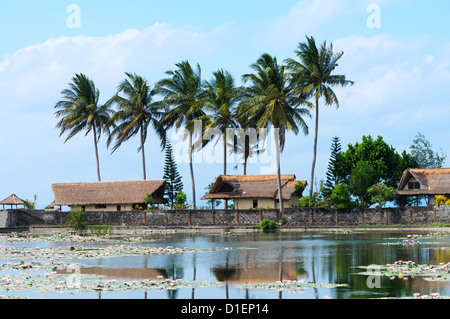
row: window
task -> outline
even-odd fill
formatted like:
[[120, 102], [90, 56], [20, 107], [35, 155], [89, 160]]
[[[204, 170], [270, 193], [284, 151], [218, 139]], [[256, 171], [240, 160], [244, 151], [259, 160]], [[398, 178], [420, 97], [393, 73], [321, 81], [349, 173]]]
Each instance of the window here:
[[106, 209], [106, 204], [96, 204], [95, 207], [95, 209]]
[[258, 200], [253, 200], [253, 208], [257, 208], [258, 206]]
[[409, 182], [408, 185], [408, 189], [420, 189], [421, 187], [419, 182]]
[[117, 205], [117, 211], [121, 211], [121, 205]]

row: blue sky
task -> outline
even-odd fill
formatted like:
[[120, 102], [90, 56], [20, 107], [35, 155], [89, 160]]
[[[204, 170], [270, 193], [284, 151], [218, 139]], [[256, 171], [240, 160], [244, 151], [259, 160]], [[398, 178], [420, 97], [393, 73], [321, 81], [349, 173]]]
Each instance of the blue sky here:
[[[450, 109], [450, 26], [446, 15], [450, 10], [450, 1], [379, 0], [358, 1], [354, 0], [210, 1], [76, 1], [0, 1], [0, 145], [2, 152], [0, 170], [0, 199], [14, 193], [23, 199], [31, 199], [37, 193], [39, 209], [53, 201], [52, 184], [63, 182], [97, 181], [92, 137], [81, 134], [65, 144], [55, 127], [54, 106], [75, 73], [84, 73], [94, 80], [101, 93], [101, 101], [107, 101], [126, 72], [140, 73], [153, 84], [165, 76], [164, 71], [174, 69], [174, 64], [187, 59], [202, 66], [203, 79], [209, 79], [213, 71], [222, 68], [230, 71], [239, 83], [242, 74], [249, 72], [249, 66], [264, 52], [274, 55], [281, 61], [294, 55], [298, 42], [303, 42], [306, 35], [314, 36], [318, 42], [332, 42], [336, 51], [341, 50], [345, 53], [336, 72], [344, 74], [355, 83], [354, 87], [335, 90], [340, 101], [340, 109], [321, 107], [318, 159], [316, 177], [324, 180], [330, 151], [331, 137], [340, 136], [344, 151], [347, 144], [359, 141], [363, 135], [383, 136], [385, 141], [400, 151], [407, 150], [419, 131], [430, 140], [435, 149], [450, 153], [450, 143], [447, 114]], [[142, 171], [137, 137], [112, 154], [106, 149], [104, 136], [100, 141], [100, 158], [102, 181], [141, 179]], [[311, 135], [289, 135], [281, 161], [282, 173], [295, 173], [298, 179], [309, 179], [312, 160], [313, 140], [313, 119], [307, 119]], [[152, 179], [161, 179], [165, 159], [152, 132], [147, 141], [147, 175]], [[222, 163], [205, 163], [201, 158], [195, 168], [198, 201], [205, 188], [222, 170]], [[70, 28], [67, 21], [73, 13], [66, 10], [73, 3], [79, 8], [80, 28]], [[190, 199], [190, 180], [188, 164], [178, 163], [186, 191]], [[375, 12], [366, 9], [376, 5], [381, 28], [370, 28], [367, 21]], [[256, 160], [249, 168], [249, 174], [260, 174], [263, 165]], [[229, 163], [229, 174], [242, 174], [242, 168], [234, 170], [235, 163]]]

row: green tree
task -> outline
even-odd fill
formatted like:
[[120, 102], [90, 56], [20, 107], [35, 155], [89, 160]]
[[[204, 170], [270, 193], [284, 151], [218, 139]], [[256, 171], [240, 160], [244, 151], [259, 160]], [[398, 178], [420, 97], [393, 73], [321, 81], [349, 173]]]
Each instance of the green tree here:
[[169, 77], [162, 80], [158, 83], [158, 93], [164, 97], [164, 102], [168, 104], [170, 108], [162, 118], [161, 123], [166, 130], [173, 127], [178, 129], [183, 128], [188, 132], [189, 142], [189, 160], [192, 188], [193, 204], [193, 208], [196, 209], [196, 201], [195, 182], [193, 166], [193, 160], [192, 156], [194, 145], [193, 140], [194, 136], [194, 125], [196, 120], [205, 119], [206, 112], [202, 109], [202, 104], [198, 103], [204, 96], [201, 77], [201, 69], [199, 64], [194, 70], [188, 61], [184, 61], [175, 65], [179, 68], [174, 71], [167, 71], [166, 73]]
[[349, 208], [352, 205], [351, 196], [350, 190], [348, 185], [344, 183], [340, 183], [335, 185], [330, 195], [330, 199], [332, 207], [337, 210]]
[[315, 123], [314, 148], [310, 183], [311, 181], [309, 198], [312, 198], [317, 151], [319, 118], [319, 100], [324, 97], [326, 106], [336, 105], [339, 108], [339, 100], [331, 88], [335, 86], [342, 86], [353, 85], [352, 81], [347, 80], [345, 75], [337, 75], [332, 73], [338, 66], [338, 62], [344, 54], [343, 52], [334, 53], [332, 44], [328, 45], [325, 41], [318, 49], [314, 37], [306, 37], [306, 42], [298, 44], [298, 48], [295, 52], [299, 60], [291, 59], [287, 59], [286, 62], [291, 74], [293, 81], [294, 91], [302, 97], [313, 98], [315, 102]]
[[175, 199], [179, 192], [183, 190], [183, 185], [181, 176], [178, 171], [176, 163], [174, 159], [172, 146], [169, 140], [167, 140], [165, 150], [166, 153], [165, 156], [164, 176], [162, 178], [166, 180], [165, 195], [172, 209], [175, 203]]
[[[112, 117], [112, 121], [117, 124], [108, 141], [108, 147], [115, 136], [116, 142], [111, 152], [115, 152], [125, 141], [136, 135], [140, 135], [140, 146], [138, 149], [142, 155], [143, 179], [147, 180], [144, 145], [147, 138], [148, 128], [152, 127], [160, 138], [162, 148], [165, 144], [165, 131], [160, 124], [159, 121], [164, 113], [164, 109], [161, 103], [157, 102], [153, 102], [153, 97], [156, 93], [156, 89], [151, 89], [146, 80], [141, 76], [129, 73], [125, 73], [127, 77], [118, 87], [118, 92], [111, 100], [118, 105], [118, 110]], [[119, 95], [121, 92], [124, 96]]]
[[352, 194], [358, 198], [362, 206], [370, 206], [370, 201], [371, 197], [367, 190], [373, 185], [378, 182], [376, 172], [368, 163], [363, 161], [359, 161], [356, 166], [352, 171], [349, 181], [349, 188]]
[[396, 188], [400, 180], [404, 170], [408, 168], [416, 162], [404, 151], [402, 155], [398, 154], [394, 148], [386, 143], [380, 135], [375, 141], [371, 136], [362, 136], [362, 142], [358, 142], [353, 145], [349, 143], [347, 151], [341, 153], [341, 160], [338, 171], [338, 177], [343, 181], [348, 182], [352, 171], [356, 166], [358, 162], [363, 161], [373, 168], [376, 173], [377, 181], [375, 182], [382, 182], [387, 185]]
[[[247, 176], [247, 166], [249, 158], [264, 152], [266, 148], [263, 148], [262, 137], [255, 123], [252, 128], [245, 126], [249, 123], [249, 119], [242, 116], [237, 116], [236, 121], [238, 124], [237, 134], [234, 135], [233, 140], [228, 142], [228, 145], [230, 149], [230, 154], [235, 153], [241, 156], [238, 160], [243, 160], [243, 174]], [[255, 138], [250, 138], [250, 135], [245, 133], [249, 130], [247, 129], [253, 129], [257, 132]], [[239, 163], [235, 167], [237, 170]]]
[[239, 117], [249, 120], [245, 127], [267, 128], [268, 126], [272, 126], [274, 133], [276, 152], [276, 156], [278, 187], [278, 196], [281, 212], [283, 209], [283, 205], [280, 174], [280, 153], [284, 149], [286, 134], [287, 130], [298, 134], [300, 130], [306, 135], [308, 134], [308, 126], [302, 117], [310, 115], [309, 109], [299, 107], [307, 102], [292, 91], [292, 87], [285, 72], [285, 67], [278, 64], [276, 58], [264, 53], [256, 62], [250, 66], [255, 73], [247, 74], [243, 75], [244, 82], [251, 81], [251, 86], [245, 89], [245, 99], [239, 104]]
[[392, 187], [386, 185], [382, 183], [378, 183], [368, 188], [368, 193], [371, 197], [371, 203], [374, 204], [378, 203], [381, 207], [385, 207], [387, 203], [394, 199], [394, 197], [396, 193], [396, 189]]
[[67, 132], [70, 133], [66, 139], [65, 143], [70, 139], [81, 131], [86, 130], [86, 135], [92, 131], [94, 140], [96, 162], [97, 166], [97, 173], [98, 181], [101, 181], [98, 149], [97, 145], [102, 133], [106, 131], [109, 135], [111, 124], [110, 120], [113, 112], [109, 107], [111, 100], [103, 105], [99, 105], [99, 98], [100, 94], [93, 81], [83, 74], [77, 74], [72, 79], [72, 83], [69, 84], [69, 89], [62, 90], [63, 99], [58, 102], [55, 106], [56, 111], [55, 116], [62, 119], [57, 123], [56, 127], [60, 129], [60, 136]]
[[210, 124], [205, 129], [205, 134], [208, 134], [209, 130], [214, 129], [218, 129], [222, 132], [222, 136], [224, 159], [223, 175], [227, 175], [227, 146], [228, 142], [227, 129], [239, 127], [236, 118], [236, 105], [240, 98], [240, 88], [235, 85], [235, 81], [233, 77], [229, 72], [223, 70], [219, 70], [213, 73], [213, 77], [210, 81], [206, 81], [204, 85], [205, 89], [203, 97], [199, 102], [204, 110], [210, 113], [204, 116]]
[[341, 146], [339, 137], [335, 137], [332, 139], [331, 152], [331, 156], [330, 156], [328, 168], [326, 173], [327, 177], [326, 181], [324, 185], [324, 195], [329, 196], [333, 190], [335, 186], [341, 182], [338, 172], [341, 163]]
[[432, 151], [432, 144], [427, 140], [423, 134], [418, 133], [416, 137], [413, 142], [413, 145], [410, 147], [411, 151], [411, 156], [416, 160], [417, 164], [417, 168], [431, 169], [442, 168], [447, 156], [441, 149], [440, 153]]

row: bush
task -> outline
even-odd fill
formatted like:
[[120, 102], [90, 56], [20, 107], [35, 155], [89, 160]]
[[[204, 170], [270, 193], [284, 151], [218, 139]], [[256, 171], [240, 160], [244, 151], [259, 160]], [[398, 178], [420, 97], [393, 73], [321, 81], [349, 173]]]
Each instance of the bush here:
[[277, 222], [273, 220], [272, 220], [265, 219], [260, 222], [260, 227], [263, 231], [265, 230], [276, 229], [278, 226]]
[[436, 195], [435, 198], [435, 206], [440, 206], [446, 204], [446, 203], [448, 199], [443, 195]]
[[68, 219], [67, 223], [69, 227], [75, 228], [77, 230], [83, 230], [86, 228], [85, 215], [86, 214], [84, 210], [80, 207], [75, 207], [69, 212], [68, 217]]
[[175, 200], [175, 208], [178, 209], [185, 209], [189, 208], [189, 205], [187, 203], [187, 196], [183, 191], [179, 191], [177, 195], [174, 200]]

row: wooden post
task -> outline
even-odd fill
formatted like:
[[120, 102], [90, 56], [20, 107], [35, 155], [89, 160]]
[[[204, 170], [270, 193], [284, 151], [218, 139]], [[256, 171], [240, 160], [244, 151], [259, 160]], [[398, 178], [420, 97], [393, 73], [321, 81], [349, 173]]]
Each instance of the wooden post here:
[[212, 210], [212, 225], [216, 224], [215, 223], [215, 212], [216, 211]]
[[259, 215], [260, 223], [262, 220], [262, 212], [263, 211], [259, 210]]
[[361, 211], [361, 224], [364, 224], [364, 211]]
[[235, 218], [236, 224], [240, 223], [239, 222], [239, 215], [238, 210], [235, 210], [236, 213]]

